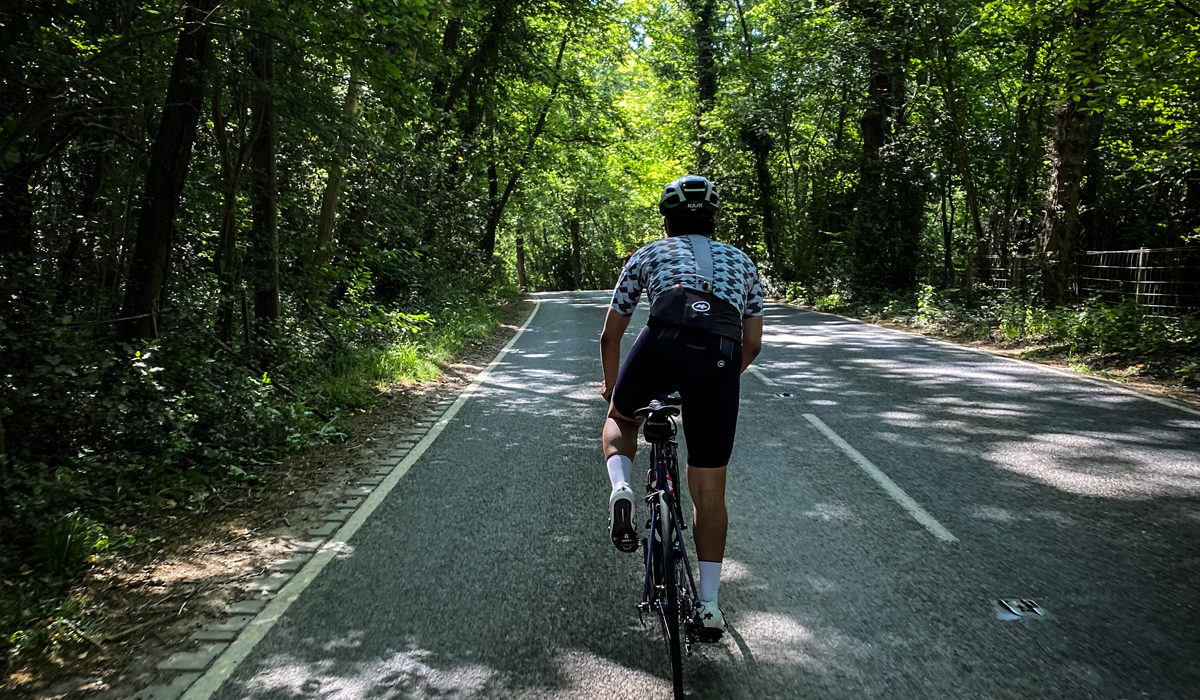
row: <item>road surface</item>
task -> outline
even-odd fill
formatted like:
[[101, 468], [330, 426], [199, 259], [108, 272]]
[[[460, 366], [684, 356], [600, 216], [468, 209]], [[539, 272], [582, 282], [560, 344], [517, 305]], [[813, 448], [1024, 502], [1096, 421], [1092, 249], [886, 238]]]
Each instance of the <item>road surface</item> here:
[[[764, 352], [743, 381], [738, 441], [729, 471], [730, 536], [720, 600], [731, 629], [721, 644], [706, 646], [685, 662], [686, 685], [693, 698], [1017, 698], [1192, 699], [1200, 697], [1200, 414], [1084, 379], [839, 317], [768, 304]], [[261, 629], [259, 643], [217, 663], [232, 672], [206, 678], [214, 700], [313, 698], [664, 698], [670, 695], [669, 669], [655, 620], [639, 625], [640, 559], [615, 551], [606, 536], [608, 482], [598, 443], [605, 404], [597, 397], [599, 338], [607, 292], [541, 294], [533, 321], [351, 538], [284, 612]], [[1016, 619], [1000, 601], [1034, 600], [1040, 609]], [[644, 321], [643, 304], [626, 335], [625, 350]]]

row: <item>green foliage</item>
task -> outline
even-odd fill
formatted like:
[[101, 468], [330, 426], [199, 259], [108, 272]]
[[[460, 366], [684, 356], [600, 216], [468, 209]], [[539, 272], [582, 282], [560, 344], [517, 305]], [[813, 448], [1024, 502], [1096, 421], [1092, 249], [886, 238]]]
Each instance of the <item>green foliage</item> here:
[[52, 575], [63, 575], [72, 573], [84, 565], [93, 553], [107, 548], [107, 543], [98, 524], [81, 514], [77, 509], [55, 520], [39, 533], [34, 545], [33, 552], [40, 569]]
[[814, 303], [815, 308], [820, 311], [838, 311], [845, 310], [847, 306], [841, 296], [837, 291], [830, 294], [818, 297]]
[[[1200, 314], [1174, 318], [1146, 315], [1145, 310], [1132, 301], [1110, 304], [1093, 299], [1074, 306], [1045, 308], [1015, 297], [1007, 297], [973, 306], [955, 301], [953, 291], [938, 291], [927, 285], [916, 297], [917, 307], [913, 313], [900, 310], [905, 304], [899, 303], [888, 312], [888, 317], [945, 335], [962, 338], [980, 338], [995, 334], [1007, 342], [1046, 343], [1060, 345], [1073, 354], [1094, 353], [1116, 353], [1133, 358], [1143, 358], [1165, 353], [1183, 357], [1200, 355]], [[1195, 376], [1195, 363], [1184, 362], [1174, 372], [1185, 378]]]
[[40, 595], [38, 590], [27, 583], [0, 586], [0, 631], [5, 635], [0, 640], [0, 647], [4, 652], [3, 660], [9, 663], [23, 656], [38, 654], [57, 662], [69, 653], [79, 659], [87, 656], [90, 642], [94, 642], [100, 631], [97, 622], [86, 617], [83, 602], [76, 598], [56, 599]]
[[808, 289], [802, 283], [796, 282], [787, 286], [784, 294], [786, 299], [789, 301], [803, 304], [807, 304], [812, 297]]

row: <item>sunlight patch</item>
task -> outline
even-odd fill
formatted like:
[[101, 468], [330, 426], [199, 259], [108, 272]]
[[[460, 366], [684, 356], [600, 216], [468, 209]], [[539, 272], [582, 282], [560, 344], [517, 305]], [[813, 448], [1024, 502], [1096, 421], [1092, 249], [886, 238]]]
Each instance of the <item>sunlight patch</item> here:
[[478, 665], [458, 666], [443, 670], [435, 668], [424, 661], [432, 655], [429, 651], [414, 649], [404, 652], [396, 652], [389, 658], [354, 664], [340, 673], [335, 672], [333, 661], [327, 660], [314, 663], [299, 663], [288, 657], [274, 657], [265, 664], [268, 668], [246, 683], [246, 688], [253, 693], [285, 692], [292, 695], [318, 696], [324, 700], [361, 700], [392, 697], [421, 698], [479, 694], [490, 679], [497, 674], [495, 670]]
[[1029, 518], [1019, 515], [1014, 514], [1010, 510], [996, 506], [986, 505], [976, 505], [971, 508], [970, 515], [975, 518], [988, 521], [1000, 523], [1011, 523], [1028, 521]]
[[798, 665], [813, 668], [819, 667], [817, 660], [810, 652], [814, 642], [813, 634], [805, 627], [790, 617], [780, 614], [761, 612], [754, 612], [736, 616], [734, 627], [745, 641], [756, 661], [760, 663]]
[[670, 680], [642, 671], [631, 669], [590, 652], [569, 651], [556, 654], [554, 658], [561, 686], [546, 693], [521, 693], [521, 697], [538, 697], [571, 700], [578, 698], [617, 698], [633, 700], [655, 697], [669, 697], [673, 689]]
[[744, 563], [736, 559], [725, 558], [723, 564], [720, 577], [722, 582], [727, 582], [752, 578], [752, 574]]
[[825, 522], [836, 521], [848, 522], [856, 520], [854, 513], [846, 505], [838, 504], [821, 503], [816, 505], [811, 509], [804, 512], [804, 515], [815, 520], [820, 520]]
[[1120, 444], [1115, 440], [1068, 434], [1050, 434], [1032, 437], [1019, 443], [1005, 443], [984, 456], [1006, 469], [1070, 493], [1084, 496], [1137, 499], [1159, 496], [1200, 495], [1200, 464], [1194, 452], [1141, 446], [1137, 451], [1116, 449]]

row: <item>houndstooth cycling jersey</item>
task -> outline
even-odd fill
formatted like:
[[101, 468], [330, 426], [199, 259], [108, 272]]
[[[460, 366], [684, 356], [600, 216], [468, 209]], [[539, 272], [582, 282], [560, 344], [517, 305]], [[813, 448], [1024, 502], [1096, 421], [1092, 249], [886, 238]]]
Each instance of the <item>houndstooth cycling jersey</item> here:
[[[691, 242], [686, 235], [657, 240], [643, 247], [632, 256], [622, 272], [614, 291], [611, 308], [622, 315], [631, 316], [643, 291], [647, 291], [651, 305], [662, 292], [676, 285], [697, 289], [701, 289], [696, 272], [696, 262]], [[732, 305], [741, 312], [742, 319], [763, 315], [763, 300], [761, 282], [754, 264], [745, 253], [730, 245], [711, 241], [714, 294]]]

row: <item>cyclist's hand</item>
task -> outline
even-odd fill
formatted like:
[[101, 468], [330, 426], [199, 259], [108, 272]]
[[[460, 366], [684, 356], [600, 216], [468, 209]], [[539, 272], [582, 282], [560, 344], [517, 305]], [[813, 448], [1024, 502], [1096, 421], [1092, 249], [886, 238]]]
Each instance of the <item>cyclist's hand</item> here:
[[608, 388], [606, 383], [602, 381], [600, 389], [600, 394], [606, 402], [611, 402], [612, 390]]

